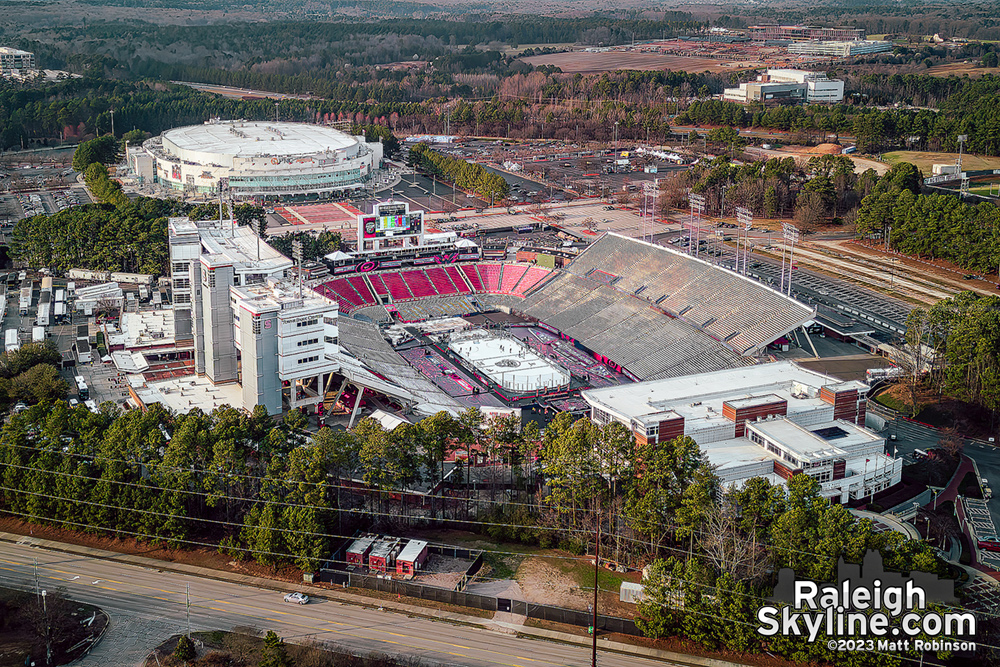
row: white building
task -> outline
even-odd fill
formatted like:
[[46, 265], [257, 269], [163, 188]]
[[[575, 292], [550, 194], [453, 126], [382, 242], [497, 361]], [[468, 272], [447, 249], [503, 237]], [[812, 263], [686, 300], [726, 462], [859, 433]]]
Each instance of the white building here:
[[305, 288], [300, 296], [297, 287], [284, 279], [293, 262], [261, 240], [251, 228], [235, 225], [230, 221], [192, 221], [186, 218], [170, 218], [168, 222], [174, 304], [173, 333], [176, 349], [193, 349], [195, 375], [205, 376], [214, 385], [237, 383], [242, 386], [242, 407], [251, 410], [258, 404], [265, 406], [270, 414], [279, 414], [284, 409], [316, 404], [322, 402], [322, 380], [339, 366], [326, 357], [337, 353], [337, 303]]
[[821, 41], [817, 40], [790, 44], [787, 51], [792, 54], [822, 56], [847, 57], [891, 51], [893, 47], [892, 42], [876, 40], [832, 41]]
[[280, 413], [284, 402], [289, 409], [321, 403], [331, 375], [340, 370], [336, 303], [307, 288], [301, 291], [292, 283], [269, 280], [265, 283], [230, 287], [233, 318], [233, 336], [241, 361], [241, 379], [244, 406], [265, 405], [270, 415]]
[[221, 183], [238, 199], [310, 195], [329, 196], [334, 193], [363, 187], [380, 164], [383, 156], [382, 144], [378, 142], [367, 143], [363, 136], [353, 136], [326, 126], [283, 122], [222, 121], [214, 120], [201, 125], [175, 128], [148, 140], [128, 153], [129, 168], [142, 183], [158, 183], [167, 189], [195, 193], [217, 192]]
[[796, 474], [808, 474], [821, 483], [822, 495], [837, 503], [868, 496], [900, 482], [902, 462], [884, 454], [885, 440], [864, 427], [868, 387], [861, 382], [844, 382], [800, 367], [791, 362], [781, 362], [585, 391], [581, 394], [591, 407], [591, 419], [602, 424], [613, 420], [626, 424], [640, 443], [666, 442], [684, 434], [693, 438], [703, 450], [726, 486], [740, 486], [752, 477], [765, 477], [778, 484]]
[[0, 47], [0, 77], [23, 77], [34, 74], [35, 66], [35, 58], [33, 53], [10, 47]]
[[759, 75], [756, 81], [742, 83], [736, 88], [724, 89], [723, 100], [740, 103], [763, 102], [775, 102], [838, 103], [844, 99], [844, 81], [828, 78], [825, 73], [789, 69], [769, 69], [766, 74]]

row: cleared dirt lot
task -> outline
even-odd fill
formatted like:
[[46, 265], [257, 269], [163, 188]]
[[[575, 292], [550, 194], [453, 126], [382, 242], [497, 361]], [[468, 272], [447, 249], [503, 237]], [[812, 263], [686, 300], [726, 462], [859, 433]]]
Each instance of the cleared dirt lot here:
[[734, 71], [740, 67], [742, 63], [728, 63], [715, 59], [641, 53], [617, 52], [592, 52], [576, 51], [528, 57], [523, 59], [534, 66], [553, 65], [558, 67], [565, 73], [589, 73], [618, 70], [663, 70], [697, 72], [721, 72]]

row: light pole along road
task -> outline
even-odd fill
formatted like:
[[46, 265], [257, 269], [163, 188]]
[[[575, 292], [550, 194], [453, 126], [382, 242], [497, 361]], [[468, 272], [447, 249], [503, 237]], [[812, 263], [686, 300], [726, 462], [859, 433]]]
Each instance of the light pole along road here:
[[[50, 591], [63, 586], [69, 598], [101, 607], [112, 618], [111, 627], [101, 642], [77, 667], [138, 667], [146, 655], [170, 635], [186, 632], [185, 588], [190, 588], [192, 630], [228, 630], [241, 626], [274, 631], [292, 643], [327, 642], [359, 654], [377, 652], [394, 656], [419, 658], [423, 664], [524, 667], [578, 666], [590, 663], [590, 647], [523, 638], [466, 625], [414, 617], [322, 599], [303, 605], [283, 603], [281, 592], [169, 572], [0, 541], [0, 586], [34, 591], [34, 561], [37, 565], [39, 586]], [[665, 662], [603, 651], [599, 656], [602, 667], [647, 667]]]

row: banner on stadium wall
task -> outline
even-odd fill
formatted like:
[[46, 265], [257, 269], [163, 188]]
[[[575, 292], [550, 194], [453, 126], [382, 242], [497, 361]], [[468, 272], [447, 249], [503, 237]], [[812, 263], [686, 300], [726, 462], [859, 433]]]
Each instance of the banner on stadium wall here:
[[471, 253], [448, 253], [426, 257], [421, 257], [403, 260], [365, 261], [359, 263], [333, 267], [332, 274], [339, 275], [358, 272], [363, 273], [386, 269], [400, 268], [406, 266], [421, 266], [439, 264], [450, 264], [460, 261], [478, 260], [480, 255]]

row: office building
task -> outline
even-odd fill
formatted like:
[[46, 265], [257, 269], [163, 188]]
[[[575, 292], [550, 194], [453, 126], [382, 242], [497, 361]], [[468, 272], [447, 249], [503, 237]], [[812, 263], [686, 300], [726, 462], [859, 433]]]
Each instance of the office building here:
[[871, 40], [858, 40], [854, 41], [812, 41], [793, 43], [788, 46], [788, 52], [792, 54], [816, 56], [849, 57], [891, 51], [893, 46], [891, 42]]
[[804, 41], [808, 40], [849, 41], [864, 40], [866, 36], [864, 28], [846, 27], [820, 27], [796, 25], [758, 25], [747, 28], [748, 35], [752, 41], [757, 42], [772, 40], [781, 40]]
[[763, 102], [764, 104], [785, 102], [797, 103], [801, 102], [812, 103], [838, 103], [844, 100], [844, 81], [835, 79], [829, 79], [825, 73], [788, 69], [769, 69], [766, 73], [758, 76], [756, 81], [741, 83], [739, 87], [724, 89], [723, 100], [741, 103]]
[[836, 502], [864, 498], [900, 482], [902, 462], [885, 454], [885, 439], [864, 427], [868, 386], [859, 382], [843, 382], [786, 361], [584, 391], [582, 396], [590, 406], [592, 420], [602, 424], [617, 420], [631, 430], [640, 444], [659, 444], [683, 435], [693, 437], [726, 486], [740, 487], [751, 477], [764, 477], [777, 484], [797, 474], [808, 474], [820, 482], [822, 495]]

